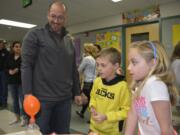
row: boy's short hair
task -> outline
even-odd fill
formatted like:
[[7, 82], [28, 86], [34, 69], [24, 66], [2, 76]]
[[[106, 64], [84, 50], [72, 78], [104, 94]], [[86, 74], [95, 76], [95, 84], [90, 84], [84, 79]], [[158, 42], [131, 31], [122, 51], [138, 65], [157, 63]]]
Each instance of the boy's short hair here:
[[121, 55], [120, 50], [119, 52], [116, 48], [110, 47], [109, 48], [105, 48], [101, 50], [101, 52], [97, 55], [97, 59], [99, 57], [104, 57], [109, 56], [109, 61], [113, 64], [119, 63], [120, 66], [121, 62]]

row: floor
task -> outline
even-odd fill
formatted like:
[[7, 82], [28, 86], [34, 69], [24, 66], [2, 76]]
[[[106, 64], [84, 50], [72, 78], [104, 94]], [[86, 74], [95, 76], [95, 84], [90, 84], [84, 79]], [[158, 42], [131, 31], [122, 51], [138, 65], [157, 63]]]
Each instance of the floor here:
[[[20, 123], [15, 124], [11, 126], [10, 127], [9, 122], [13, 120], [14, 115], [10, 110], [11, 107], [10, 107], [12, 103], [11, 98], [8, 98], [8, 107], [9, 105], [8, 109], [0, 109], [0, 135], [13, 133], [14, 132], [23, 131], [27, 129], [27, 127], [22, 127], [21, 128]], [[72, 109], [71, 124], [70, 129], [71, 127], [71, 132], [72, 134], [76, 134], [80, 133], [84, 135], [86, 135], [88, 132], [89, 128], [89, 124], [87, 122], [89, 119], [89, 115], [88, 110], [85, 114], [85, 118], [83, 119], [79, 117], [76, 113], [76, 111], [81, 109], [82, 108], [74, 104], [72, 104]], [[175, 123], [180, 121], [179, 113], [175, 113], [173, 116], [173, 120]], [[179, 131], [180, 129], [179, 127], [178, 127], [177, 127]], [[19, 135], [21, 134], [17, 134], [15, 135]], [[180, 130], [179, 132], [180, 135]]]
[[[0, 110], [0, 135], [9, 133], [13, 133], [14, 132], [26, 130], [27, 127], [22, 127], [21, 128], [20, 123], [18, 123], [13, 125], [9, 125], [9, 122], [13, 120], [14, 115], [11, 111], [7, 109], [2, 109], [4, 110]], [[89, 124], [87, 122], [89, 118], [89, 116], [88, 112], [86, 112], [85, 117], [84, 119], [83, 119], [76, 115], [76, 110], [80, 110], [80, 107], [76, 106], [78, 105], [72, 104], [72, 109], [71, 126], [71, 133], [81, 133], [85, 135], [85, 133], [86, 135], [89, 129]]]
[[[9, 125], [9, 121], [10, 122], [13, 120], [14, 116], [13, 112], [11, 111], [12, 106], [12, 102], [10, 93], [9, 92], [8, 99], [8, 108], [4, 109], [0, 108], [0, 135], [9, 134], [14, 132], [23, 131], [27, 129], [27, 127], [21, 127], [19, 123], [13, 125]], [[88, 132], [89, 128], [89, 124], [87, 122], [89, 119], [89, 113], [90, 112], [86, 111], [84, 119], [80, 118], [76, 113], [76, 111], [81, 109], [81, 107], [76, 105], [73, 102], [72, 105], [72, 111], [71, 120], [71, 124], [70, 129], [71, 127], [71, 133], [73, 134], [80, 133], [84, 135], [86, 135]], [[18, 135], [20, 134], [15, 134]]]

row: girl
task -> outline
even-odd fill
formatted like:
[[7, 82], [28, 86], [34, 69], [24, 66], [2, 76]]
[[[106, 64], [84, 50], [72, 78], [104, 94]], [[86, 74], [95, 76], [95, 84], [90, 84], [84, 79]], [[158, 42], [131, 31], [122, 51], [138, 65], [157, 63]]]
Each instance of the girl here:
[[119, 124], [123, 124], [123, 120], [126, 119], [130, 104], [130, 92], [127, 84], [125, 80], [124, 82], [124, 77], [121, 76], [116, 73], [119, 68], [120, 68], [121, 56], [120, 52], [117, 49], [113, 48], [106, 48], [101, 51], [98, 55], [96, 59], [97, 66], [97, 70], [99, 75], [100, 76], [95, 79], [91, 93], [91, 97], [89, 106], [91, 114], [90, 131], [97, 133], [99, 134], [97, 135], [118, 135], [122, 134], [120, 133]]
[[[171, 62], [171, 67], [176, 79], [176, 82], [175, 80], [176, 87], [178, 91], [177, 103], [175, 107], [176, 108], [171, 109], [173, 110], [173, 113], [178, 114], [176, 115], [180, 116], [180, 40], [175, 46], [173, 52], [172, 51]], [[176, 127], [177, 131], [179, 131], [180, 133], [180, 127], [179, 129], [180, 125], [180, 122], [176, 120], [174, 122], [174, 127]]]
[[176, 85], [176, 86], [178, 90], [178, 99], [177, 108], [180, 108], [180, 40], [176, 45], [173, 51], [171, 58], [171, 63], [172, 61], [171, 65], [173, 72], [174, 73], [176, 78], [176, 83], [175, 81]]
[[21, 60], [21, 43], [17, 41], [14, 41], [11, 47], [11, 53], [9, 57], [7, 66], [8, 72], [8, 89], [11, 93], [13, 102], [13, 110], [15, 114], [15, 118], [12, 122], [8, 123], [11, 125], [16, 123], [20, 121], [20, 113], [22, 113], [23, 117], [22, 116], [21, 126], [24, 126], [25, 124], [25, 114], [22, 108], [21, 110], [20, 107], [22, 107], [23, 99], [22, 89], [21, 82], [21, 74], [20, 70]]
[[142, 41], [140, 42], [135, 42], [131, 44], [129, 52], [129, 64], [128, 69], [131, 75], [133, 80], [132, 84], [133, 96], [131, 108], [128, 114], [128, 118], [126, 124], [125, 135], [134, 135], [136, 127], [137, 122], [138, 123], [139, 135], [173, 135], [173, 129], [171, 121], [172, 121], [171, 116], [171, 104], [175, 105], [176, 97], [176, 93], [175, 88], [173, 84], [174, 79], [170, 71], [169, 59], [165, 50], [161, 44], [157, 42]]
[[84, 114], [89, 104], [90, 97], [90, 93], [92, 88], [93, 82], [96, 77], [96, 63], [95, 59], [96, 55], [96, 49], [94, 45], [90, 43], [86, 43], [84, 46], [84, 55], [85, 55], [78, 69], [79, 73], [82, 74], [83, 78], [82, 76], [84, 83], [83, 81], [83, 86], [82, 91], [87, 97], [88, 98], [88, 102], [84, 104], [83, 105], [83, 106], [80, 112], [78, 111], [75, 112], [82, 118], [84, 118]]

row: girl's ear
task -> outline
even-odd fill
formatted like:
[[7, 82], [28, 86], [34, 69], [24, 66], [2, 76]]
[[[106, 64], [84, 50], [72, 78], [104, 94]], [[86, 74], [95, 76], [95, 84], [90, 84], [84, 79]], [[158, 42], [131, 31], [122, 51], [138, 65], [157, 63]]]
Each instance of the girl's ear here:
[[154, 57], [149, 63], [150, 68], [151, 67], [155, 66], [156, 63], [156, 59]]

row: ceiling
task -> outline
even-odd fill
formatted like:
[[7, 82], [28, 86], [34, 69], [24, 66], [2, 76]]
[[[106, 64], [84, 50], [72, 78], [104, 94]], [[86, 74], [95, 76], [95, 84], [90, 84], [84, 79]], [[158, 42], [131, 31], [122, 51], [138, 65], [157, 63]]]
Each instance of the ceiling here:
[[[68, 21], [67, 26], [80, 23], [91, 21], [100, 18], [113, 15], [117, 15], [123, 12], [127, 11], [131, 11], [135, 9], [139, 9], [147, 7], [152, 5], [163, 4], [170, 2], [177, 1], [175, 0], [125, 0], [122, 2], [116, 3], [116, 4], [111, 2], [111, 0], [61, 0], [67, 5], [68, 9]], [[28, 6], [27, 8], [23, 8], [22, 5], [21, 0], [0, 0], [0, 19], [2, 18], [7, 19], [24, 22], [35, 24], [39, 26], [43, 25], [47, 22], [47, 18], [46, 20], [48, 6], [49, 4], [52, 0], [32, 0], [32, 5]], [[0, 39], [4, 39], [8, 41], [18, 40], [22, 39], [24, 35], [29, 29], [5, 26], [6, 25], [0, 25]]]

